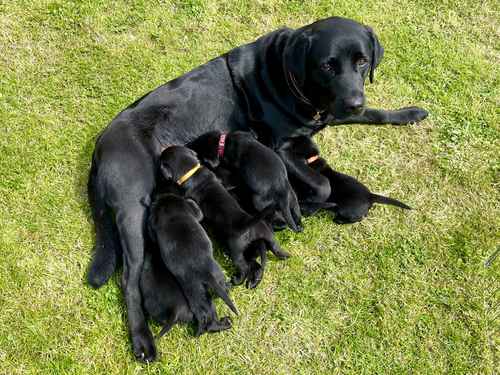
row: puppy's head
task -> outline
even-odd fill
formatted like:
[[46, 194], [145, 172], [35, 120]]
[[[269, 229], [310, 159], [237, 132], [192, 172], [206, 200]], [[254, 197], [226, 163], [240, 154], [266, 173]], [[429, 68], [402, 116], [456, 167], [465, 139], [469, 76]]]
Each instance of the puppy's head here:
[[197, 154], [199, 159], [203, 164], [208, 166], [212, 170], [218, 167], [220, 163], [218, 152], [219, 146], [219, 141], [222, 133], [218, 131], [212, 131], [204, 134], [187, 144], [187, 147], [193, 149]]
[[383, 56], [383, 49], [372, 29], [368, 27], [351, 20], [338, 17], [331, 17], [306, 26], [295, 31], [285, 48], [284, 57], [284, 66], [292, 75], [299, 88], [308, 100], [318, 109], [327, 111], [337, 119], [341, 119], [354, 115], [362, 113], [365, 105], [364, 83], [368, 75], [373, 82], [374, 71]]
[[295, 137], [289, 138], [285, 141], [280, 149], [287, 153], [290, 153], [301, 159], [306, 159], [310, 157], [315, 155], [319, 155], [319, 150], [315, 143], [308, 137], [304, 136]]
[[177, 181], [197, 165], [199, 161], [195, 152], [187, 147], [181, 146], [170, 146], [161, 153], [159, 165], [160, 171], [166, 180], [173, 181]]

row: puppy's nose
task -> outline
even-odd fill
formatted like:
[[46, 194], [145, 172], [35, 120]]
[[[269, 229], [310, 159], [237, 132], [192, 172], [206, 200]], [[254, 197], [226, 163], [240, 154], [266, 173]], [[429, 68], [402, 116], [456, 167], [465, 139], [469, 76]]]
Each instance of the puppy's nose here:
[[353, 113], [360, 113], [363, 108], [364, 104], [364, 100], [362, 96], [352, 96], [354, 97], [349, 97], [344, 99], [344, 107], [346, 111], [346, 112]]

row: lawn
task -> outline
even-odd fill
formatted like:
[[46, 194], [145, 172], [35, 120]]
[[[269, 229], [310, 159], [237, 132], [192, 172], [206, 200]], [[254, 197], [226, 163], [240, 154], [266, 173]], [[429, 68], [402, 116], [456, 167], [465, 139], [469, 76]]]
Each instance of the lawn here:
[[[500, 244], [500, 111], [500, 3], [496, 1], [326, 1], [244, 0], [134, 1], [42, 1], [0, 0], [0, 329], [0, 374], [161, 374], [398, 374], [405, 373], [492, 374], [500, 372], [500, 257], [484, 265]], [[118, 285], [119, 274], [98, 291], [87, 286], [84, 279], [93, 244], [93, 228], [86, 196], [86, 181], [95, 138], [120, 110], [153, 88], [230, 49], [284, 25], [295, 27], [332, 15], [349, 17], [373, 26], [385, 49], [385, 56], [367, 92], [370, 106], [385, 108], [421, 105], [431, 113], [422, 124], [405, 127], [348, 125], [328, 128], [316, 137], [324, 156], [339, 170], [357, 177], [375, 191], [399, 198], [415, 208], [410, 213], [378, 205], [361, 224], [339, 226], [325, 214], [306, 219], [304, 233], [281, 232], [277, 238], [294, 257], [285, 262], [271, 261], [265, 278], [255, 292], [237, 287], [232, 294], [241, 313], [230, 331], [194, 339], [190, 328], [180, 325], [158, 342], [159, 361], [145, 366], [134, 361], [126, 327], [125, 303]], [[229, 310], [217, 302], [221, 314]]]

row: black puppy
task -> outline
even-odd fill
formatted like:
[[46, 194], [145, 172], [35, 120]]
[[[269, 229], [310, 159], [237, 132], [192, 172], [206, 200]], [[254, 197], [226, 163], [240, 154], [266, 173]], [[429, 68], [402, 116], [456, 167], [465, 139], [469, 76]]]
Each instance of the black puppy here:
[[195, 151], [201, 161], [212, 169], [216, 169], [220, 164], [223, 168], [227, 168], [233, 173], [237, 175], [250, 191], [252, 203], [255, 210], [259, 212], [276, 203], [277, 208], [290, 228], [297, 232], [303, 230], [300, 223], [301, 215], [296, 195], [289, 182], [285, 165], [275, 152], [262, 144], [249, 132], [237, 131], [226, 133], [214, 131], [205, 134], [186, 145]]
[[226, 329], [230, 327], [228, 319], [218, 320], [216, 315], [214, 306], [208, 293], [208, 288], [212, 288], [215, 293], [221, 297], [234, 313], [238, 313], [228, 294], [227, 286], [221, 269], [213, 258], [212, 244], [200, 222], [203, 216], [201, 211], [194, 201], [172, 194], [163, 194], [155, 197], [151, 205], [148, 226], [150, 237], [158, 246], [162, 258], [169, 271], [174, 275], [180, 286], [198, 323], [197, 335], [210, 331]]
[[288, 139], [278, 151], [289, 169], [289, 173], [293, 180], [294, 186], [302, 202], [327, 199], [335, 204], [332, 210], [335, 214], [335, 222], [340, 223], [352, 223], [360, 221], [366, 216], [374, 203], [388, 204], [407, 209], [412, 209], [405, 204], [395, 199], [371, 193], [367, 187], [353, 177], [333, 170], [324, 159], [319, 157], [319, 150], [309, 137], [295, 137]]
[[[176, 323], [186, 323], [193, 322], [195, 318], [182, 291], [180, 286], [175, 278], [172, 274], [166, 267], [157, 248], [153, 246], [146, 250], [144, 258], [144, 263], [140, 281], [140, 286], [143, 299], [144, 308], [147, 314], [157, 322], [163, 325], [158, 337], [162, 336], [170, 330]], [[215, 318], [207, 328], [208, 332], [215, 332], [226, 329], [231, 328], [231, 323], [228, 317], [224, 317], [219, 321]], [[212, 315], [216, 316], [215, 308], [213, 308]]]
[[[212, 172], [206, 168], [201, 167], [194, 151], [188, 148], [180, 146], [171, 146], [162, 153], [160, 160], [160, 168], [164, 177], [175, 181], [183, 188], [186, 197], [190, 198], [197, 202], [207, 223], [214, 231], [216, 235], [225, 246], [226, 250], [237, 270], [237, 274], [232, 279], [233, 283], [237, 285], [247, 280], [246, 287], [255, 288], [261, 280], [265, 264], [265, 250], [269, 249], [280, 259], [288, 258], [289, 254], [282, 250], [274, 239], [272, 230], [262, 219], [270, 213], [269, 209], [263, 210], [259, 216], [253, 217], [243, 211], [235, 199], [231, 196]], [[262, 260], [262, 268], [254, 260], [255, 253], [260, 253]]]
[[313, 214], [318, 210], [322, 208], [333, 208], [337, 204], [327, 201], [331, 194], [331, 189], [330, 182], [327, 177], [310, 167], [310, 163], [315, 160], [319, 154], [319, 150], [309, 137], [300, 136], [287, 139], [277, 151], [277, 153], [281, 158], [286, 166], [291, 183], [298, 195], [300, 200], [300, 207], [303, 214], [307, 216]]

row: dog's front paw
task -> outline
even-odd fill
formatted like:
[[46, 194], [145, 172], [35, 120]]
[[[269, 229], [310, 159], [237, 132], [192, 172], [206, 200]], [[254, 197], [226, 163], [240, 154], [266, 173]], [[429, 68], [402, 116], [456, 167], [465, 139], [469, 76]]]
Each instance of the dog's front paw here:
[[397, 111], [397, 115], [392, 123], [395, 125], [401, 125], [414, 124], [419, 122], [423, 120], [427, 117], [429, 113], [425, 109], [415, 106], [411, 106], [413, 107], [408, 107], [402, 108]]
[[146, 325], [144, 328], [139, 331], [132, 334], [132, 339], [133, 351], [136, 359], [142, 362], [146, 363], [153, 362], [156, 358], [157, 353], [152, 334]]

